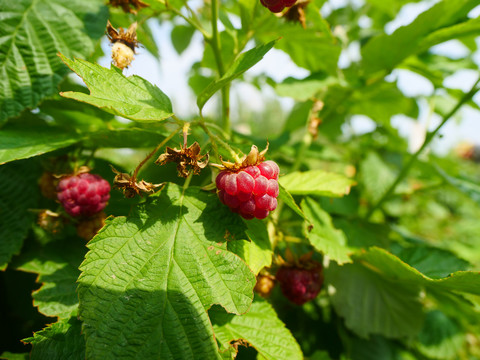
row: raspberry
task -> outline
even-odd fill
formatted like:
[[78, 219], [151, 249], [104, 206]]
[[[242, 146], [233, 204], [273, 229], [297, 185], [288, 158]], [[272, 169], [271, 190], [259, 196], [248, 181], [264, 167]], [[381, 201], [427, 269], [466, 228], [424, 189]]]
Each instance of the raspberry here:
[[271, 12], [276, 13], [281, 12], [285, 7], [289, 7], [293, 6], [296, 2], [296, 0], [260, 0], [261, 4], [270, 10]]
[[284, 296], [292, 302], [298, 305], [302, 305], [307, 302], [314, 299], [320, 291], [323, 283], [322, 264], [313, 261], [309, 263], [314, 267], [305, 268], [294, 266], [284, 266], [280, 267], [276, 274], [276, 278], [279, 283]]
[[78, 175], [64, 178], [60, 181], [57, 187], [57, 197], [60, 202], [68, 214], [74, 217], [89, 216], [96, 214], [104, 209], [110, 197], [110, 187], [109, 183], [98, 175], [94, 175], [89, 173], [83, 173]]
[[267, 217], [270, 211], [276, 210], [277, 204], [277, 198], [279, 194], [278, 180], [279, 168], [275, 162], [271, 161], [263, 161], [254, 166], [253, 165], [247, 166], [235, 172], [231, 170], [224, 170], [220, 172], [216, 178], [216, 184], [218, 191], [218, 196], [222, 203], [228, 206], [232, 211], [237, 212], [245, 219], [250, 219], [254, 218], [262, 219]]

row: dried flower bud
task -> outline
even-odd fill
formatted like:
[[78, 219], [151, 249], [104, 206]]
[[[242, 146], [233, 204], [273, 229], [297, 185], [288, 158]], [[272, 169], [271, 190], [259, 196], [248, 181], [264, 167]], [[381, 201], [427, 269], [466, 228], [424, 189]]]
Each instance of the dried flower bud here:
[[124, 12], [127, 13], [131, 13], [136, 14], [138, 10], [150, 6], [140, 0], [110, 0], [108, 4], [114, 7], [121, 7]]
[[142, 180], [138, 181], [127, 173], [122, 173], [117, 170], [111, 165], [112, 170], [116, 175], [114, 179], [114, 187], [122, 190], [126, 198], [132, 198], [136, 195], [141, 195], [144, 193], [148, 194], [156, 191], [156, 190], [164, 185], [164, 183], [157, 184], [153, 184]]
[[138, 45], [137, 37], [136, 33], [137, 23], [135, 22], [129, 26], [128, 30], [125, 32], [123, 28], [119, 28], [117, 31], [111, 24], [108, 20], [107, 27], [107, 35], [110, 41], [113, 45], [112, 50], [112, 57], [114, 65], [123, 70], [125, 68], [129, 66], [134, 59], [135, 49]]
[[306, 24], [305, 7], [308, 5], [309, 1], [298, 1], [297, 3], [286, 11], [283, 16], [287, 21], [295, 22], [299, 22], [304, 29], [306, 28]]
[[50, 233], [55, 234], [59, 232], [63, 227], [65, 219], [61, 217], [58, 213], [53, 212], [47, 209], [48, 210], [42, 210], [38, 215], [37, 220], [37, 224], [43, 229]]
[[105, 213], [103, 211], [88, 218], [80, 220], [80, 221], [77, 225], [77, 234], [82, 238], [88, 241], [94, 237], [101, 228], [105, 225], [105, 221], [106, 217]]
[[[209, 157], [208, 153], [204, 155], [200, 155], [201, 148], [197, 142], [194, 142], [191, 146], [187, 148], [185, 144], [180, 150], [166, 147], [166, 152], [160, 156], [155, 162], [156, 164], [163, 165], [170, 162], [174, 162], [177, 163], [177, 167], [178, 175], [182, 177], [188, 177], [190, 170], [192, 170], [194, 174], [199, 174], [202, 169], [206, 167], [208, 163]], [[205, 156], [206, 158], [205, 160], [201, 161]]]

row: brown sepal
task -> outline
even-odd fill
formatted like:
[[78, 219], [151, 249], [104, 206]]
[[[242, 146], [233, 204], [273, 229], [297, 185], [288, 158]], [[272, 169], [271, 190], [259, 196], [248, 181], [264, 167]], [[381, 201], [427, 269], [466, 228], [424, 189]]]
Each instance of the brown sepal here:
[[38, 214], [37, 220], [37, 224], [43, 229], [50, 233], [55, 234], [59, 232], [63, 228], [65, 220], [60, 214], [51, 211], [47, 209], [41, 210]]
[[109, 5], [113, 6], [114, 7], [121, 7], [124, 12], [127, 13], [131, 13], [136, 14], [138, 9], [139, 10], [143, 8], [148, 7], [150, 6], [140, 0], [109, 0]]
[[112, 44], [119, 42], [124, 44], [127, 46], [135, 53], [135, 47], [138, 47], [137, 35], [136, 32], [137, 26], [137, 22], [132, 23], [126, 31], [121, 27], [118, 30], [113, 27], [108, 19], [107, 24], [106, 32], [108, 38]]
[[[161, 154], [155, 162], [156, 164], [161, 165], [171, 162], [177, 163], [177, 167], [178, 175], [185, 178], [188, 177], [191, 169], [194, 174], [199, 174], [201, 170], [207, 166], [209, 159], [209, 154], [200, 155], [201, 149], [197, 141], [188, 147], [184, 146], [179, 150], [175, 148], [166, 147], [165, 153]], [[205, 160], [201, 160], [205, 157]]]
[[288, 9], [283, 15], [284, 18], [288, 21], [295, 22], [299, 22], [304, 29], [306, 29], [306, 24], [305, 7], [308, 5], [309, 1], [298, 1], [295, 5]]
[[137, 194], [141, 196], [146, 193], [147, 194], [154, 193], [157, 189], [162, 187], [165, 183], [154, 184], [147, 182], [143, 180], [137, 181], [128, 174], [126, 173], [122, 173], [117, 170], [111, 165], [112, 170], [116, 175], [113, 183], [114, 187], [122, 190], [126, 198], [134, 198]]

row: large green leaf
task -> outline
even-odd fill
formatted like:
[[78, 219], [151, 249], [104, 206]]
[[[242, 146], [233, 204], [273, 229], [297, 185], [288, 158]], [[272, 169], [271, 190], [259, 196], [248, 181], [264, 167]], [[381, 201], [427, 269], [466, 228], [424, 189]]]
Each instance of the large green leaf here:
[[412, 267], [394, 255], [383, 249], [373, 247], [366, 251], [353, 255], [354, 260], [364, 263], [368, 263], [368, 266], [373, 269], [386, 278], [395, 281], [399, 281], [422, 285], [433, 288], [440, 291], [458, 291], [476, 295], [480, 295], [480, 273], [473, 271], [459, 271], [453, 272], [450, 276], [437, 279], [433, 279], [421, 273], [416, 269]]
[[228, 242], [227, 247], [229, 251], [231, 251], [241, 257], [255, 274], [258, 274], [263, 267], [268, 267], [272, 264], [273, 251], [266, 225], [265, 223], [259, 220], [253, 219], [247, 222], [248, 230], [246, 232], [250, 240], [237, 240]]
[[422, 305], [420, 301], [420, 286], [388, 280], [368, 268], [357, 263], [340, 266], [332, 262], [326, 273], [326, 280], [331, 288], [330, 294], [332, 302], [338, 314], [345, 319], [346, 326], [362, 337], [367, 337], [372, 334], [379, 334], [391, 338], [399, 338], [413, 335], [419, 332], [422, 326], [423, 318]]
[[12, 256], [19, 252], [26, 237], [35, 215], [29, 210], [36, 208], [38, 200], [38, 188], [36, 180], [38, 175], [36, 167], [31, 162], [19, 162], [11, 164], [0, 166], [0, 270], [5, 269]]
[[85, 358], [85, 340], [81, 333], [81, 322], [75, 317], [62, 320], [49, 326], [42, 330], [35, 333], [34, 336], [23, 340], [24, 342], [33, 344], [30, 360], [34, 360], [84, 360]]
[[480, 205], [480, 185], [478, 185], [478, 181], [472, 179], [468, 179], [464, 178], [451, 176], [449, 175], [439, 167], [435, 168], [439, 174], [451, 185], [463, 193], [470, 197], [475, 202]]
[[351, 261], [349, 255], [350, 250], [346, 243], [346, 237], [342, 231], [334, 228], [330, 217], [319, 205], [314, 199], [306, 197], [302, 202], [301, 206], [308, 219], [310, 219], [313, 228], [307, 230], [307, 236], [314, 248], [323, 253], [333, 260], [340, 264], [346, 263]]
[[279, 183], [279, 194], [278, 199], [282, 201], [296, 213], [305, 220], [309, 221], [306, 217], [302, 210], [297, 204], [290, 193]]
[[453, 39], [471, 36], [478, 36], [480, 33], [480, 19], [478, 17], [449, 27], [442, 28], [430, 34], [423, 39], [419, 44], [420, 52], [428, 50], [433, 45]]
[[11, 161], [28, 158], [36, 156], [75, 144], [81, 140], [82, 136], [75, 133], [69, 132], [56, 128], [43, 126], [44, 127], [27, 127], [13, 126], [0, 130], [0, 165]]
[[[373, 73], [382, 70], [390, 71], [410, 55], [423, 51], [427, 43], [430, 46], [435, 44], [434, 38], [437, 41], [443, 41], [449, 38], [444, 36], [432, 37], [436, 30], [448, 31], [443, 28], [454, 25], [465, 18], [469, 11], [479, 4], [477, 0], [445, 0], [439, 2], [416, 18], [411, 24], [402, 27], [398, 29], [391, 35], [383, 34], [373, 38], [362, 48], [362, 59], [363, 67], [366, 73]], [[425, 36], [431, 36], [429, 41], [425, 42]]]
[[373, 202], [378, 201], [395, 179], [395, 173], [387, 163], [375, 152], [369, 152], [364, 155], [360, 164], [360, 178], [365, 189], [365, 195]]
[[245, 340], [250, 345], [255, 348], [264, 359], [269, 360], [286, 360], [303, 359], [301, 350], [295, 339], [289, 331], [278, 317], [271, 305], [266, 301], [260, 297], [256, 297], [248, 313], [240, 316], [226, 313], [223, 309], [216, 307], [212, 308], [209, 312], [214, 328], [215, 335], [220, 344], [221, 349], [225, 350], [231, 347], [235, 341]]
[[362, 114], [369, 117], [381, 125], [389, 127], [391, 117], [396, 114], [403, 114], [415, 118], [418, 116], [418, 107], [414, 99], [406, 97], [397, 87], [395, 83], [382, 82], [364, 88], [360, 91], [355, 92], [349, 101], [352, 104], [349, 111], [353, 114]]
[[76, 291], [76, 281], [80, 273], [78, 267], [82, 261], [86, 252], [84, 241], [77, 238], [49, 243], [46, 247], [28, 249], [28, 251], [22, 251], [22, 253], [15, 263], [15, 269], [38, 274], [37, 282], [42, 283], [42, 286], [37, 290], [33, 292], [34, 305], [38, 307], [39, 312], [47, 316], [56, 316], [62, 319], [66, 319], [77, 314], [78, 302], [78, 297]]
[[61, 92], [62, 96], [91, 104], [113, 114], [122, 116], [132, 120], [141, 121], [161, 121], [173, 115], [171, 102], [167, 96], [157, 87], [146, 80], [136, 75], [127, 77], [123, 75], [122, 71], [114, 66], [108, 69], [96, 64], [86, 61], [78, 59], [73, 61], [62, 55], [61, 56], [62, 60], [75, 72], [84, 80], [90, 91], [90, 95], [79, 92]]
[[160, 194], [153, 196], [129, 216], [107, 220], [107, 224], [89, 244], [90, 251], [81, 267], [82, 273], [79, 279], [80, 316], [83, 320], [87, 344], [87, 358], [102, 359], [134, 358], [139, 359], [214, 359], [220, 358], [210, 322], [206, 310], [213, 304], [220, 304], [229, 312], [240, 314], [247, 311], [252, 301], [255, 276], [241, 259], [226, 249], [226, 242], [247, 239], [244, 224], [238, 216], [219, 203], [214, 194], [203, 192], [197, 188], [182, 189], [170, 183]]
[[279, 178], [279, 183], [289, 192], [294, 195], [314, 195], [334, 197], [339, 197], [348, 194], [350, 191], [351, 186], [355, 184], [354, 181], [341, 174], [327, 172], [322, 170], [310, 170], [312, 171], [300, 172], [293, 172]]
[[276, 41], [272, 41], [249, 50], [239, 56], [221, 78], [210, 83], [199, 95], [197, 99], [197, 104], [200, 110], [205, 104], [211, 97], [216, 92], [241, 75], [261, 60], [266, 53], [275, 45]]
[[311, 29], [304, 29], [299, 26], [291, 26], [282, 34], [282, 38], [279, 42], [277, 47], [285, 52], [289, 55], [296, 65], [314, 72], [326, 72], [332, 75], [336, 75], [338, 61], [341, 51], [341, 47], [339, 43], [332, 40], [327, 33], [318, 31]]
[[465, 335], [461, 330], [460, 326], [453, 320], [438, 310], [427, 312], [424, 326], [417, 339], [416, 346], [421, 353], [430, 358], [439, 359], [458, 359], [465, 341]]
[[22, 0], [18, 1], [0, 0], [0, 78], [0, 124], [10, 117], [18, 115], [25, 107], [33, 108], [46, 96], [54, 94], [60, 81], [68, 71], [56, 55], [59, 51], [69, 57], [84, 58], [93, 52], [95, 41], [103, 35], [108, 14], [103, 0], [84, 1], [80, 0], [65, 1], [59, 0]]

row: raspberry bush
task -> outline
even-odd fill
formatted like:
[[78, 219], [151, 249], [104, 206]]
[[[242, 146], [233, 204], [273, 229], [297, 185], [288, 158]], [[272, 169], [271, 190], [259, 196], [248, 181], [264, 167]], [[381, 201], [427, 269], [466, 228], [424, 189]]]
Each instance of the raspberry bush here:
[[[368, 360], [373, 359], [468, 360], [480, 358], [480, 222], [480, 173], [474, 150], [479, 147], [478, 130], [469, 120], [479, 118], [478, 0], [407, 1], [267, 0], [157, 1], [141, 0], [2, 0], [0, 10], [0, 232], [0, 358], [53, 360], [166, 359]], [[470, 137], [448, 149], [442, 140], [463, 131]], [[171, 64], [188, 65], [184, 76], [177, 76]], [[411, 139], [404, 136], [409, 126], [415, 132]]]

